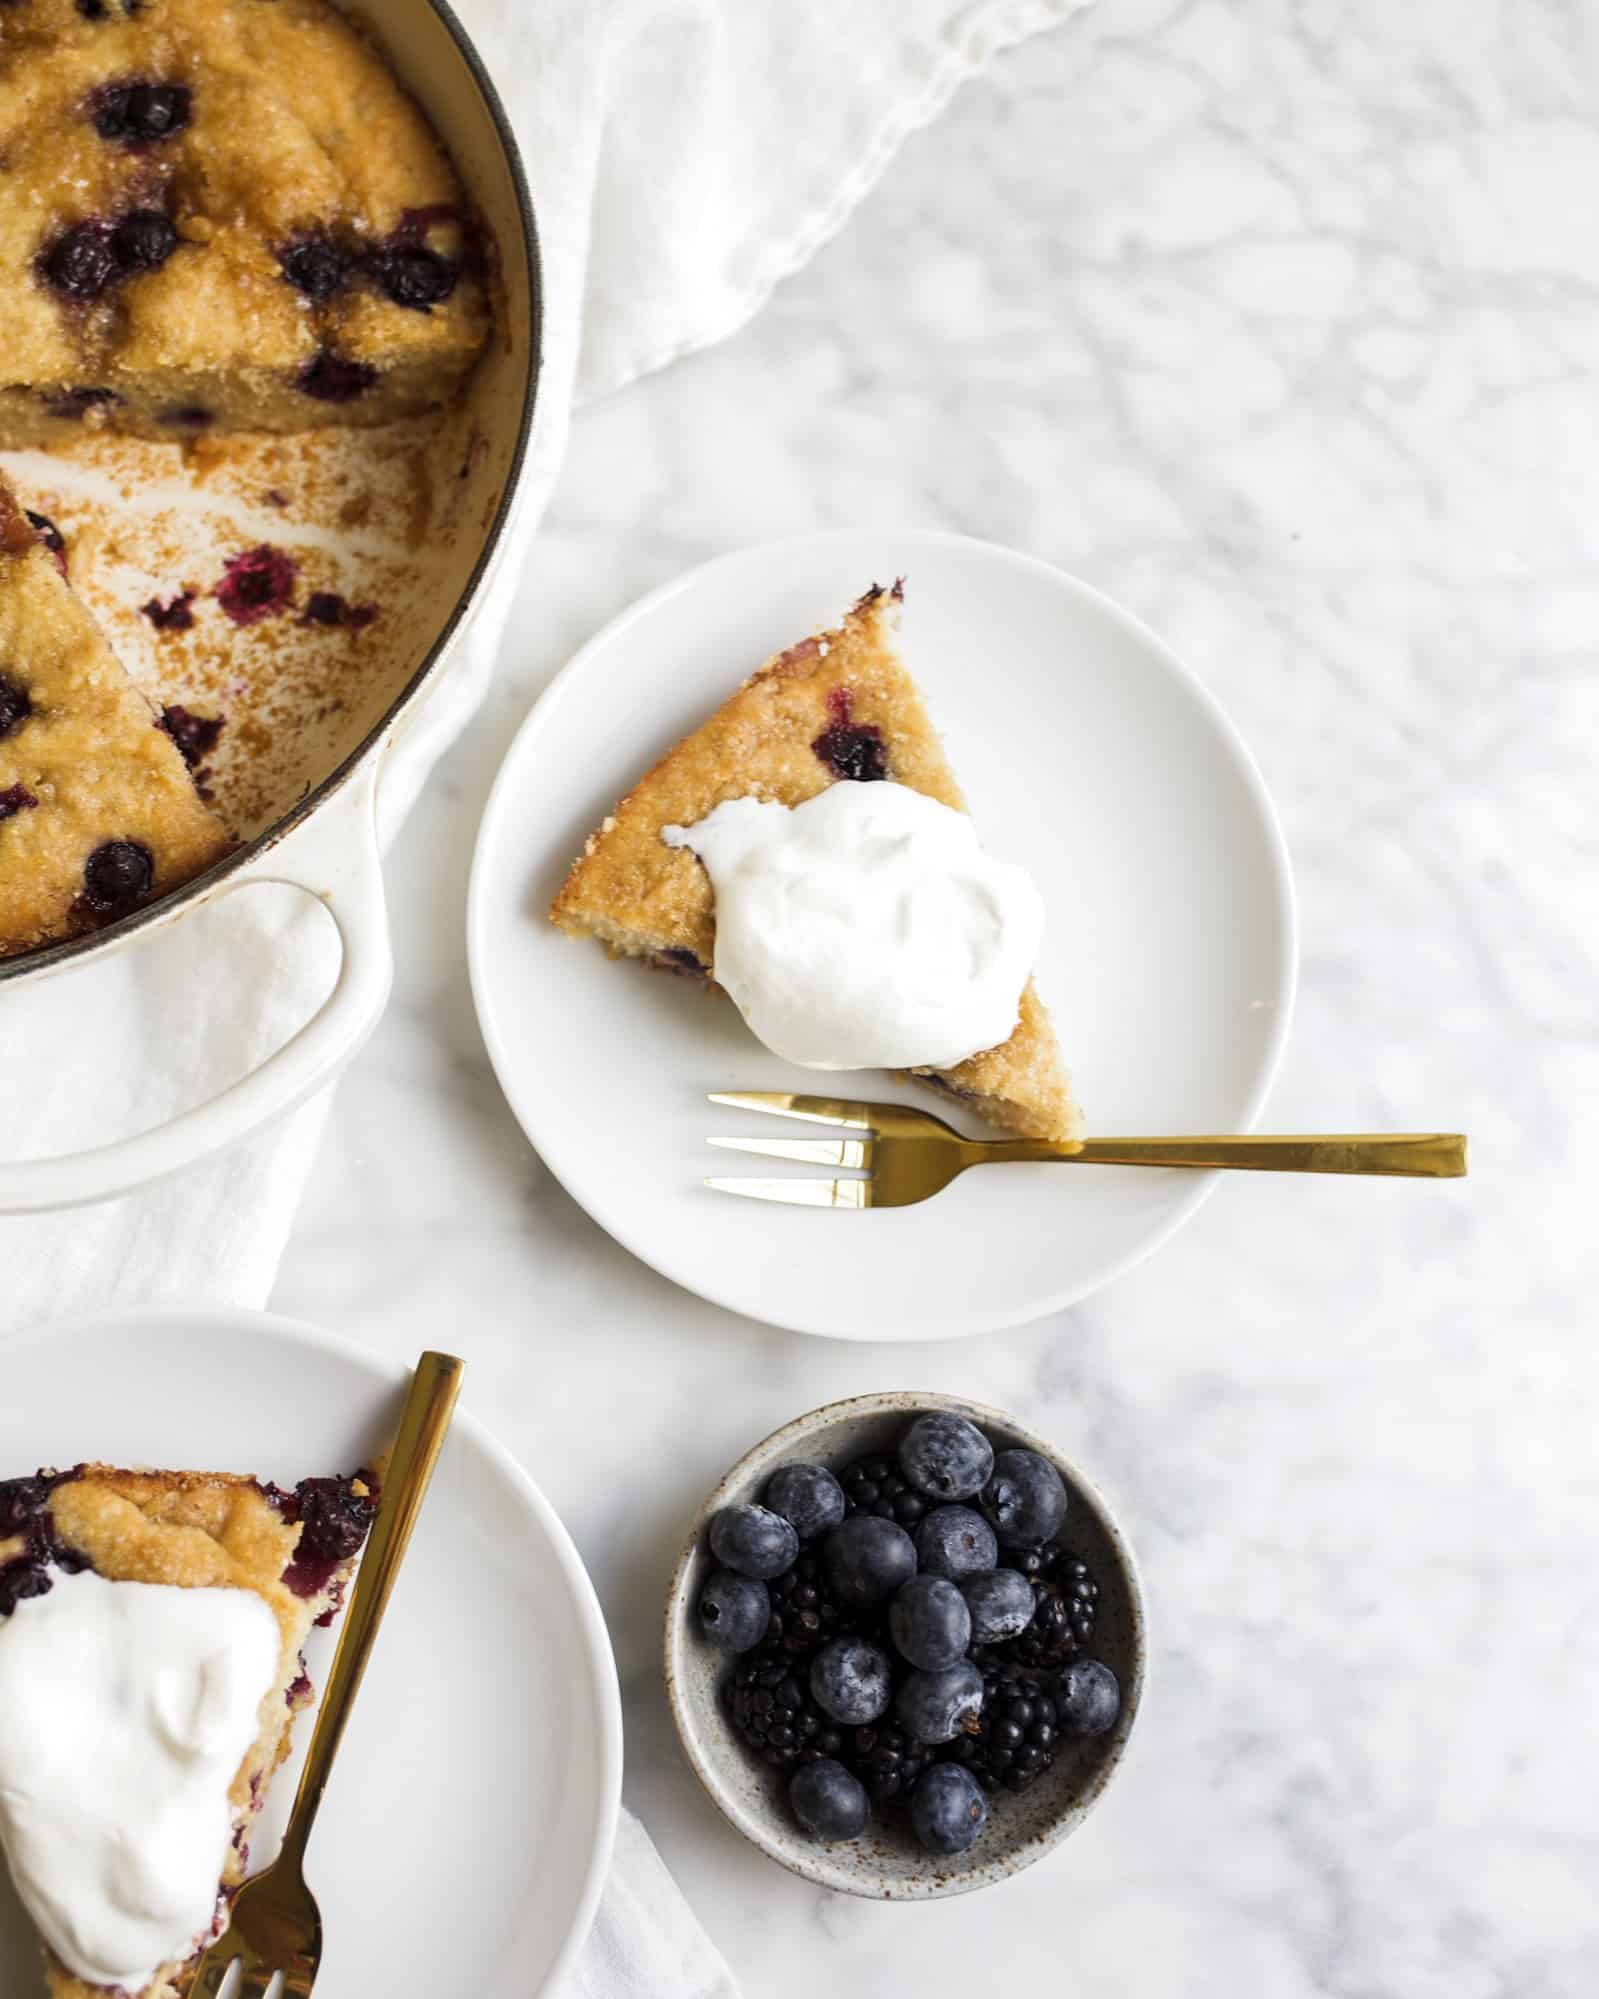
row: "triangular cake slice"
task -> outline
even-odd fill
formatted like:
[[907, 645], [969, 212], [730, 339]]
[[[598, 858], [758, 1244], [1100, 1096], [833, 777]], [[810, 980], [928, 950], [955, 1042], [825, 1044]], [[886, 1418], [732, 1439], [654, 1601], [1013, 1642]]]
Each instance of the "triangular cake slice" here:
[[[616, 955], [639, 956], [661, 967], [708, 978], [714, 955], [715, 908], [709, 877], [693, 853], [663, 844], [663, 827], [695, 824], [724, 801], [751, 796], [795, 807], [834, 783], [889, 778], [961, 811], [966, 806], [895, 640], [901, 588], [874, 588], [851, 609], [838, 627], [791, 646], [754, 673], [712, 717], [664, 756], [591, 836], [551, 908], [551, 919], [567, 933], [597, 937]], [[1008, 1041], [948, 1069], [909, 1072], [996, 1124], [1027, 1136], [1067, 1140], [1081, 1128], [1049, 1017], [1030, 980], [1022, 996], [1018, 1024]]]
[[231, 836], [199, 796], [186, 763], [149, 700], [125, 671], [61, 572], [59, 535], [40, 517], [30, 517], [0, 477], [0, 959], [111, 922], [201, 871], [228, 851]]
[[[292, 1491], [229, 1474], [121, 1470], [90, 1464], [0, 1483], [0, 1838], [20, 1895], [42, 1936], [48, 1999], [179, 1999], [248, 1868], [250, 1826], [289, 1747], [293, 1717], [313, 1699], [301, 1650], [312, 1627], [336, 1614], [375, 1511], [377, 1473], [305, 1480]], [[150, 1927], [174, 1907], [193, 1909], [194, 1933], [171, 1941], [158, 1966], [116, 1961], [150, 1942]], [[214, 1794], [193, 1773], [207, 1758]], [[138, 1782], [146, 1763], [160, 1782]]]

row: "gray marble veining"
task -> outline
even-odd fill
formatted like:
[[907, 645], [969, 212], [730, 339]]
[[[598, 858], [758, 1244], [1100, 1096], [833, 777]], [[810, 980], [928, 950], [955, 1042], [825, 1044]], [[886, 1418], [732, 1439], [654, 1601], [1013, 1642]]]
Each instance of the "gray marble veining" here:
[[[1599, 741], [1599, 325], [1593, 190], [1599, 183], [1599, 36], [1584, 0], [1102, 1], [1089, 17], [1006, 58], [904, 153], [852, 226], [736, 340], [581, 414], [496, 691], [407, 826], [389, 870], [401, 975], [394, 1011], [343, 1087], [274, 1302], [403, 1355], [442, 1339], [472, 1353], [472, 1398], [530, 1465], [572, 1527], [606, 1602], [628, 1696], [629, 1796], [753, 1999], [969, 1994], [1000, 1969], [1035, 1992], [1578, 1999], [1599, 1983], [1594, 1722], [1598, 1646], [1593, 1126], [1598, 1108], [1595, 746]], [[1267, 1123], [1278, 1128], [1464, 1127], [1475, 1139], [1475, 1174], [1459, 1188], [1231, 1180], [1156, 1260], [1077, 1310], [1022, 1332], [937, 1349], [832, 1347], [735, 1320], [677, 1292], [608, 1243], [530, 1154], [499, 1097], [471, 1017], [462, 946], [465, 869], [488, 781], [530, 699], [577, 643], [639, 592], [731, 544], [825, 525], [945, 525], [1029, 548], [1107, 589], [1160, 630], [1217, 691], [1257, 753], [1281, 808], [1301, 890], [1305, 966], [1297, 1022]], [[909, 1385], [959, 1392], [1015, 1410], [1104, 1483], [1142, 1557], [1152, 1634], [1151, 1682], [1126, 1769], [1090, 1824], [1028, 1875], [962, 1903], [886, 1909], [827, 1896], [749, 1852], [698, 1793], [667, 1722], [654, 1636], [673, 1551], [697, 1498], [742, 1449], [792, 1414], [844, 1393]]]

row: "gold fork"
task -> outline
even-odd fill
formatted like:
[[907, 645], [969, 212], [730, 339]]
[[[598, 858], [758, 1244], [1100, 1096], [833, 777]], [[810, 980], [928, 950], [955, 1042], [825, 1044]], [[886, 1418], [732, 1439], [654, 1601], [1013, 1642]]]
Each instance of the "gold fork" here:
[[975, 1141], [963, 1137], [934, 1115], [899, 1105], [776, 1092], [710, 1092], [712, 1103], [863, 1131], [865, 1138], [785, 1139], [710, 1138], [712, 1146], [783, 1160], [867, 1172], [867, 1179], [792, 1179], [708, 1178], [707, 1187], [745, 1197], [812, 1207], [855, 1209], [907, 1206], [929, 1199], [972, 1165], [1014, 1161], [1260, 1170], [1434, 1178], [1462, 1177], [1467, 1172], [1467, 1141], [1460, 1134], [1359, 1134], [1304, 1136], [1111, 1137], [1064, 1143], [1019, 1139]]
[[245, 1884], [234, 1901], [229, 1929], [205, 1951], [190, 1989], [190, 1999], [217, 1999], [234, 1964], [242, 1969], [232, 1999], [263, 1999], [280, 1973], [282, 1999], [308, 1999], [319, 1968], [323, 1936], [319, 1908], [303, 1876], [304, 1855], [339, 1746], [448, 1429], [465, 1366], [453, 1356], [428, 1351], [419, 1360], [405, 1406], [366, 1554], [360, 1566], [281, 1854], [268, 1870]]

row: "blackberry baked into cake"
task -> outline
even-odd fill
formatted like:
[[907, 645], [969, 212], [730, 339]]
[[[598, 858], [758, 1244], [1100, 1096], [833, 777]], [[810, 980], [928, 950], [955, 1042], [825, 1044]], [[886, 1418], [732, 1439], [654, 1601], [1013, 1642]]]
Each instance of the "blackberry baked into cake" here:
[[116, 660], [102, 634], [64, 580], [60, 537], [43, 517], [26, 513], [0, 477], [0, 958], [113, 921], [200, 871], [228, 851], [231, 837], [199, 796], [187, 765], [152, 705]]
[[0, 446], [56, 441], [84, 424], [174, 440], [212, 429], [295, 431], [328, 424], [379, 424], [448, 400], [483, 350], [489, 325], [482, 239], [452, 168], [420, 112], [359, 32], [324, 0], [0, 0]]
[[248, 1829], [289, 1746], [293, 1718], [313, 1697], [301, 1650], [314, 1623], [332, 1621], [373, 1517], [375, 1474], [303, 1481], [292, 1493], [229, 1474], [120, 1470], [89, 1464], [0, 1483], [0, 1837], [19, 1893], [43, 1940], [49, 1999], [91, 1999], [112, 1989], [123, 1999], [180, 1999], [248, 1868]]
[[[710, 719], [666, 754], [591, 836], [551, 907], [551, 920], [569, 934], [595, 936], [614, 954], [640, 957], [659, 967], [709, 979], [717, 962], [716, 893], [685, 832], [737, 800], [800, 809], [837, 785], [906, 789], [964, 816], [964, 800], [895, 641], [902, 588], [870, 590], [836, 627], [784, 650], [752, 675]], [[952, 1096], [989, 1121], [1031, 1138], [1070, 1139], [1081, 1127], [1048, 1015], [1027, 975], [1028, 958], [1008, 990], [1008, 1037], [950, 1063], [905, 1065], [906, 1072]], [[811, 1061], [817, 1067], [882, 1066], [823, 1057]]]

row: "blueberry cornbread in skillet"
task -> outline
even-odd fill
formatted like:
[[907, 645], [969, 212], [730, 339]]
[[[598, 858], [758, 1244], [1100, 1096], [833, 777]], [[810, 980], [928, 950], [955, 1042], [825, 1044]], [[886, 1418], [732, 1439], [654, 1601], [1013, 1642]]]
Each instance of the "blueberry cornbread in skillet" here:
[[489, 328], [482, 241], [454, 172], [422, 115], [360, 33], [325, 0], [0, 0], [0, 446], [63, 441], [85, 425], [174, 440], [213, 430], [297, 431], [326, 424], [380, 424], [448, 400], [479, 356]]
[[150, 702], [122, 667], [64, 577], [61, 538], [48, 519], [26, 511], [0, 478], [0, 959], [102, 925], [129, 913], [218, 860], [232, 844], [227, 831], [201, 798], [182, 754]]
[[49, 1999], [178, 1999], [248, 1868], [250, 1827], [289, 1748], [293, 1718], [313, 1697], [301, 1650], [313, 1625], [336, 1614], [375, 1511], [376, 1474], [306, 1480], [291, 1491], [226, 1473], [125, 1471], [92, 1464], [0, 1482], [0, 1838], [20, 1895], [41, 1934]]

